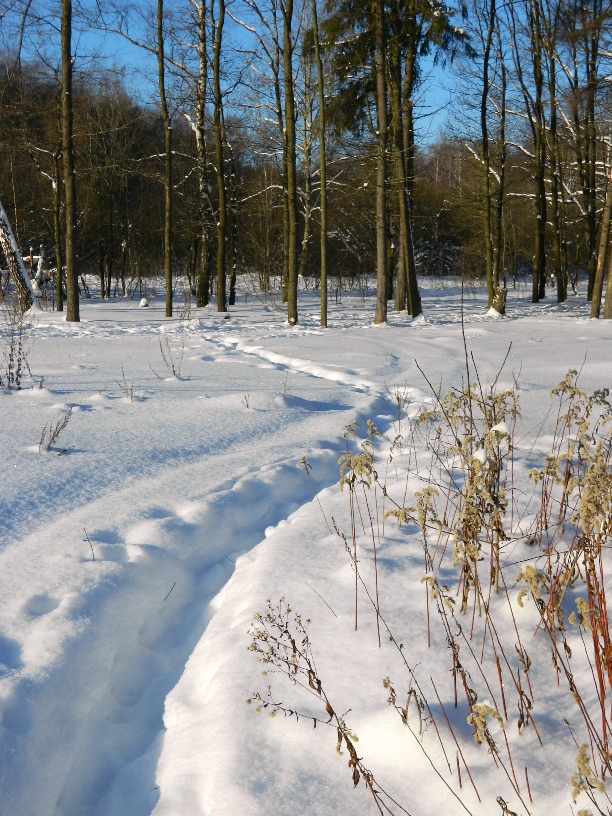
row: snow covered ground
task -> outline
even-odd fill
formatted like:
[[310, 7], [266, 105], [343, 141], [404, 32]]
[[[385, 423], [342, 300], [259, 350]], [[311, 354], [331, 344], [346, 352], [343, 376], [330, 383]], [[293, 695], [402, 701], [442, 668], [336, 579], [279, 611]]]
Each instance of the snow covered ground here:
[[[440, 712], [429, 683], [432, 677], [457, 730], [467, 735], [464, 750], [481, 798], [480, 804], [465, 774], [459, 787], [453, 740], [440, 713], [439, 725], [448, 753], [448, 769], [431, 728], [415, 740], [388, 701], [382, 679], [389, 676], [402, 698], [411, 682], [398, 652], [385, 636], [378, 649], [375, 616], [362, 593], [358, 631], [354, 631], [354, 572], [330, 519], [348, 534], [349, 496], [337, 486], [346, 425], [356, 419], [360, 439], [370, 418], [390, 440], [400, 430], [393, 395], [400, 391], [408, 400], [404, 426], [433, 397], [416, 363], [436, 387], [460, 387], [466, 369], [457, 287], [424, 290], [425, 323], [392, 314], [386, 327], [372, 327], [372, 301], [351, 293], [332, 306], [328, 330], [318, 328], [316, 295], [302, 292], [299, 327], [286, 326], [282, 312], [243, 293], [228, 320], [209, 307], [184, 320], [164, 318], [161, 298], [142, 310], [136, 300], [82, 301], [82, 323], [69, 325], [53, 312], [41, 315], [31, 333], [29, 363], [33, 377], [18, 391], [0, 390], [0, 447], [5, 474], [0, 495], [0, 810], [1, 816], [275, 816], [299, 814], [353, 816], [378, 812], [363, 782], [354, 791], [346, 756], [336, 754], [336, 730], [254, 711], [245, 701], [271, 684], [276, 701], [326, 718], [324, 708], [278, 675], [262, 676], [262, 666], [248, 650], [253, 615], [283, 597], [310, 625], [312, 647], [326, 692], [359, 740], [358, 753], [379, 782], [413, 816], [503, 813], [498, 796], [517, 814], [570, 814], [591, 805], [570, 799], [576, 750], [563, 718], [573, 723], [579, 743], [581, 724], [567, 692], [543, 681], [533, 707], [543, 746], [531, 728], [518, 735], [516, 703], [508, 694], [508, 732], [522, 801], [486, 750], [471, 739], [464, 712], [453, 709], [451, 663], [443, 632], [431, 621], [431, 648], [427, 648], [423, 555], [417, 530], [387, 525], [378, 556], [381, 612]], [[518, 376], [522, 414], [518, 443], [531, 467], [554, 423], [549, 392], [571, 367], [581, 368], [580, 385], [587, 391], [612, 386], [612, 323], [589, 320], [584, 298], [534, 305], [510, 292], [507, 319], [486, 319], [484, 292], [475, 290], [465, 297], [465, 336], [483, 381], [493, 380], [512, 341], [500, 385]], [[68, 423], [49, 451], [38, 449], [41, 432], [72, 411]], [[371, 541], [359, 538], [361, 570], [371, 586], [373, 581]], [[538, 638], [526, 648], [550, 663], [550, 646]], [[435, 774], [421, 744], [445, 772], [445, 783]], [[503, 554], [512, 563], [523, 557], [515, 546]], [[300, 459], [307, 455], [316, 498]], [[521, 612], [528, 628], [536, 618], [531, 607]], [[384, 463], [386, 441], [377, 442]]]

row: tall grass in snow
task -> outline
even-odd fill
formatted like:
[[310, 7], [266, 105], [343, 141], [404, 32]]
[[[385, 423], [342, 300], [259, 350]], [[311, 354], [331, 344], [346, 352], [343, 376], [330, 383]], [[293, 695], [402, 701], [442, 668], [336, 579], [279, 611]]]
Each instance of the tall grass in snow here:
[[[579, 388], [577, 371], [570, 371], [550, 394], [558, 406], [552, 440], [537, 467], [528, 467], [533, 453], [520, 438], [520, 411], [517, 382], [508, 388], [484, 387], [474, 365], [467, 382], [443, 395], [431, 387], [431, 401], [401, 426], [399, 416], [394, 439], [383, 438], [371, 422], [360, 444], [356, 424], [346, 426], [346, 447], [340, 458], [340, 486], [348, 494], [347, 530], [332, 522], [354, 570], [354, 628], [370, 610], [375, 615], [378, 646], [382, 636], [398, 650], [406, 677], [383, 679], [389, 701], [459, 811], [471, 813], [470, 803], [481, 799], [483, 763], [471, 766], [474, 745], [490, 758], [487, 774], [498, 774], [505, 797], [495, 797], [502, 814], [539, 812], [531, 794], [535, 770], [517, 756], [517, 735], [531, 732], [540, 744], [560, 736], [543, 732], [539, 717], [552, 707], [563, 712], [575, 758], [573, 771], [567, 778], [567, 802], [586, 801], [594, 813], [612, 813], [605, 780], [612, 775], [612, 651], [607, 608], [607, 551], [612, 530], [612, 473], [610, 467], [612, 412], [607, 389], [589, 395]], [[337, 728], [339, 750], [346, 747], [354, 785], [363, 779], [380, 813], [408, 813], [411, 803], [396, 801], [376, 780], [357, 755], [353, 733], [331, 703], [316, 670], [307, 624], [284, 601], [258, 615], [251, 629], [251, 648], [261, 661], [320, 699], [325, 712], [314, 720]], [[420, 541], [423, 566], [410, 592], [421, 591], [431, 663], [415, 662], [387, 623], [381, 593], [378, 554], [397, 529], [410, 545]], [[298, 716], [298, 712], [279, 703], [270, 685], [265, 694], [253, 693], [257, 706]], [[450, 694], [440, 688], [440, 662], [446, 660], [452, 681]], [[362, 570], [359, 553], [367, 548], [374, 570]]]

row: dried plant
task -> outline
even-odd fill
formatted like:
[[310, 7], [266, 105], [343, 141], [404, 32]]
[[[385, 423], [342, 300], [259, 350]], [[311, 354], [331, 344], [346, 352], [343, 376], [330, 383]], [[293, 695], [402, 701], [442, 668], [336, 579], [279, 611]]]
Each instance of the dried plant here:
[[[162, 359], [165, 366], [171, 376], [177, 379], [181, 379], [181, 371], [185, 348], [184, 343], [184, 339], [182, 339], [180, 351], [175, 358], [171, 349], [167, 335], [163, 333], [163, 343], [161, 336], [159, 339], [159, 346]], [[151, 369], [157, 378], [161, 380], [163, 378], [150, 366]]]
[[[55, 423], [51, 423], [47, 426], [46, 424], [42, 431], [39, 443], [39, 453], [44, 450], [48, 452], [52, 450], [53, 446], [61, 434], [67, 426], [71, 418], [73, 409], [71, 407], [63, 416], [62, 418]], [[65, 448], [58, 451], [58, 455], [64, 453], [67, 449]]]
[[129, 383], [126, 379], [123, 364], [121, 367], [121, 380], [114, 380], [119, 387], [124, 397], [131, 402], [142, 399], [142, 395], [140, 391], [136, 389], [135, 385], [133, 383]]
[[3, 374], [0, 374], [0, 387], [18, 390], [21, 388], [23, 379], [26, 373], [31, 377], [27, 357], [30, 349], [29, 338], [32, 328], [32, 323], [27, 312], [22, 312], [19, 302], [15, 300], [0, 309], [0, 335], [3, 340]]
[[270, 601], [262, 614], [255, 614], [253, 623], [249, 631], [252, 641], [249, 648], [267, 668], [264, 674], [279, 672], [285, 675], [292, 684], [298, 686], [314, 698], [324, 712], [314, 714], [301, 712], [275, 700], [271, 686], [267, 686], [265, 694], [255, 691], [247, 701], [250, 706], [254, 701], [256, 714], [266, 709], [272, 718], [280, 712], [286, 716], [305, 719], [313, 723], [315, 727], [319, 724], [334, 728], [337, 736], [336, 751], [341, 756], [348, 752], [348, 764], [355, 788], [362, 780], [372, 797], [380, 814], [404, 813], [410, 816], [408, 811], [383, 788], [358, 755], [356, 745], [359, 739], [346, 723], [344, 716], [337, 713], [327, 694], [317, 671], [308, 631], [310, 620], [303, 620], [301, 615], [293, 613], [283, 597], [275, 606]]
[[[514, 439], [520, 416], [517, 384], [497, 391], [495, 382], [485, 390], [474, 363], [468, 383], [443, 395], [431, 387], [433, 405], [426, 405], [402, 428], [401, 441], [384, 439], [370, 421], [360, 442], [356, 422], [345, 427], [345, 450], [339, 458], [339, 487], [347, 493], [347, 531], [332, 518], [332, 526], [344, 546], [355, 575], [355, 629], [360, 595], [375, 613], [379, 645], [382, 629], [400, 656], [407, 674], [406, 691], [385, 677], [388, 700], [425, 754], [438, 778], [468, 813], [462, 794], [462, 768], [467, 774], [477, 798], [481, 798], [462, 746], [463, 735], [451, 721], [432, 677], [420, 679], [381, 611], [377, 554], [385, 540], [385, 523], [393, 520], [412, 537], [419, 530], [424, 562], [423, 586], [428, 646], [432, 644], [432, 614], [447, 645], [455, 708], [461, 708], [474, 740], [491, 758], [491, 767], [511, 789], [521, 812], [529, 815], [532, 798], [527, 766], [521, 785], [512, 748], [512, 724], [521, 733], [529, 729], [542, 744], [537, 721], [539, 684], [548, 674], [559, 689], [560, 699], [579, 709], [584, 740], [577, 746], [576, 772], [568, 776], [570, 797], [587, 796], [594, 813], [612, 813], [604, 782], [612, 772], [612, 711], [605, 709], [612, 692], [612, 646], [607, 609], [607, 550], [612, 532], [612, 409], [607, 388], [588, 395], [577, 385], [578, 373], [571, 370], [550, 395], [559, 401], [552, 444], [540, 468], [531, 469], [532, 493], [514, 484], [515, 468], [525, 466]], [[297, 615], [291, 626], [285, 601], [257, 618], [251, 647], [264, 660], [327, 703], [327, 698], [308, 680], [318, 678], [306, 626]], [[459, 790], [450, 784], [449, 776], [454, 776], [442, 732], [445, 726], [455, 747]], [[535, 631], [517, 620], [516, 609], [532, 603], [537, 613]], [[297, 713], [275, 702], [270, 686], [266, 695], [252, 698], [274, 712]], [[436, 735], [442, 751], [435, 758], [424, 743], [428, 730]], [[360, 560], [366, 547], [373, 557], [374, 573], [365, 573]], [[500, 796], [495, 800], [505, 814], [515, 814], [517, 805]], [[433, 692], [444, 723], [439, 725], [426, 696]], [[405, 445], [409, 448], [408, 463], [399, 466], [394, 453]], [[411, 476], [426, 482], [409, 497], [407, 486]], [[393, 460], [397, 483], [390, 482], [388, 465]], [[508, 555], [522, 550], [527, 557], [509, 561]], [[534, 636], [537, 644], [530, 657], [527, 647]], [[377, 451], [386, 444], [387, 464]], [[426, 464], [417, 449], [431, 452]]]

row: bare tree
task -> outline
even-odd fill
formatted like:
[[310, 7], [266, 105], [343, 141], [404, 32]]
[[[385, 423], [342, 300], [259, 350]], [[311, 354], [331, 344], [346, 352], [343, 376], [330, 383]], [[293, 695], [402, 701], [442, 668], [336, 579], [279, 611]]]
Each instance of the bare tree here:
[[66, 279], [66, 321], [80, 322], [79, 305], [79, 294], [77, 264], [77, 221], [76, 176], [73, 139], [73, 114], [72, 75], [73, 67], [71, 47], [72, 37], [72, 0], [62, 0], [61, 13], [61, 133], [65, 211], [65, 257]]
[[198, 175], [198, 184], [200, 227], [200, 255], [196, 294], [196, 303], [198, 307], [204, 307], [209, 303], [210, 283], [210, 267], [212, 255], [210, 244], [210, 216], [211, 208], [208, 187], [208, 156], [205, 124], [208, 83], [208, 52], [206, 0], [197, 0], [196, 10], [198, 39], [197, 43], [198, 69], [196, 84], [196, 112], [195, 129]]
[[283, 44], [282, 48], [283, 66], [283, 75], [285, 135], [286, 192], [288, 228], [287, 267], [287, 316], [289, 325], [295, 325], [298, 321], [298, 306], [297, 302], [298, 284], [298, 218], [297, 195], [296, 138], [296, 122], [293, 69], [293, 50], [294, 46], [292, 29], [294, 9], [293, 0], [279, 0], [283, 24]]
[[387, 116], [386, 42], [386, 22], [384, 0], [373, 0], [373, 6], [375, 45], [376, 114], [377, 119], [376, 212], [376, 267], [377, 285], [376, 308], [374, 322], [378, 324], [386, 322], [387, 318], [387, 198], [386, 193], [387, 171], [387, 163], [386, 159], [388, 131]]
[[318, 132], [319, 148], [320, 207], [320, 318], [321, 326], [326, 327], [328, 314], [327, 293], [327, 232], [328, 228], [327, 207], [327, 173], [326, 140], [325, 91], [323, 64], [320, 43], [316, 0], [311, 0], [315, 63], [317, 70], [317, 85], [319, 128]]
[[215, 163], [217, 186], [217, 250], [216, 259], [217, 281], [217, 311], [222, 312], [227, 312], [226, 293], [226, 251], [227, 207], [224, 166], [223, 121], [223, 105], [220, 75], [222, 41], [225, 18], [225, 0], [216, 0], [216, 15], [215, 11], [215, 0], [210, 0], [210, 13], [213, 56], [213, 124], [215, 144]]

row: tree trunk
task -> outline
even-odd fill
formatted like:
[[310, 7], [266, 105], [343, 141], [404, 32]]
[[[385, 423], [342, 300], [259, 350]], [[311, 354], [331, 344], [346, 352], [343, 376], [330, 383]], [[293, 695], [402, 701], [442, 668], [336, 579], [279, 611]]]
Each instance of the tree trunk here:
[[230, 201], [229, 216], [230, 214], [230, 228], [231, 266], [229, 296], [229, 306], [234, 306], [236, 301], [237, 264], [238, 252], [237, 209], [237, 203], [235, 169], [234, 152], [232, 147], [227, 138], [227, 134], [224, 127], [224, 142], [227, 148], [229, 159], [229, 179]]
[[488, 299], [488, 308], [491, 309], [495, 297], [492, 222], [492, 208], [490, 174], [490, 154], [487, 109], [490, 86], [489, 79], [489, 67], [493, 33], [495, 22], [495, 6], [496, 0], [491, 0], [489, 8], [489, 17], [483, 57], [483, 67], [482, 86], [480, 106], [480, 117], [483, 163], [483, 218], [485, 253], [485, 265]]
[[218, 16], [216, 23], [214, 17], [214, 0], [211, 0], [210, 8], [213, 42], [213, 125], [215, 140], [215, 155], [218, 203], [217, 226], [217, 256], [216, 260], [217, 282], [217, 312], [227, 312], [226, 277], [226, 245], [227, 211], [224, 165], [222, 114], [222, 98], [220, 84], [220, 63], [223, 29], [225, 17], [225, 0], [217, 0]]
[[415, 144], [414, 140], [414, 121], [413, 114], [414, 108], [413, 97], [418, 49], [419, 28], [418, 27], [416, 2], [410, 0], [409, 20], [404, 72], [402, 80], [402, 125], [403, 155], [405, 178], [407, 221], [407, 245], [402, 249], [405, 260], [406, 271], [407, 303], [408, 311], [414, 318], [422, 313], [421, 299], [419, 290], [415, 257], [411, 215], [413, 204]]
[[127, 240], [123, 239], [121, 244], [121, 248], [122, 254], [121, 258], [120, 275], [122, 295], [124, 298], [126, 294], [126, 284], [125, 277], [126, 279], [127, 259]]
[[592, 25], [585, 28], [585, 39], [587, 86], [585, 112], [585, 148], [584, 152], [586, 185], [585, 192], [587, 219], [586, 217], [586, 235], [589, 254], [589, 282], [594, 281], [597, 260], [595, 255], [597, 244], [597, 187], [596, 172], [597, 150], [596, 94], [599, 83], [597, 74], [599, 59], [599, 39], [603, 21], [607, 19], [608, 15], [601, 12], [601, 3], [598, 10], [597, 19], [592, 21]]
[[612, 253], [608, 250], [608, 270], [606, 291], [604, 304], [603, 317], [605, 319], [612, 319]]
[[303, 186], [303, 198], [304, 202], [303, 217], [304, 223], [298, 269], [298, 278], [304, 280], [307, 274], [308, 260], [308, 254], [311, 231], [312, 203], [312, 151], [313, 129], [313, 104], [312, 81], [312, 56], [310, 52], [303, 54], [303, 106], [302, 125], [303, 155], [302, 170], [304, 179]]
[[318, 131], [319, 147], [320, 201], [320, 323], [322, 327], [326, 327], [328, 306], [327, 299], [327, 206], [326, 159], [326, 131], [324, 75], [319, 38], [316, 0], [311, 0], [313, 28], [315, 61], [317, 69], [317, 89], [319, 113], [319, 127]]
[[412, 201], [414, 182], [414, 158], [415, 154], [414, 135], [414, 108], [413, 97], [418, 50], [418, 37], [417, 14], [415, 0], [410, 0], [409, 5], [408, 35], [407, 37], [404, 73], [402, 83], [402, 115], [404, 158], [406, 173], [407, 190], [410, 204], [412, 207]]
[[310, 169], [306, 169], [304, 181], [304, 224], [298, 270], [298, 276], [305, 280], [307, 274], [308, 258], [308, 248], [310, 240], [312, 207], [311, 203], [312, 189], [312, 179]]
[[533, 273], [532, 302], [538, 302], [546, 296], [546, 219], [547, 211], [545, 177], [546, 169], [545, 130], [545, 118], [543, 102], [542, 38], [539, 0], [530, 0], [529, 20], [531, 57], [534, 82], [533, 120], [532, 125], [534, 135], [535, 161], [534, 174], [536, 223], [534, 268]]
[[[612, 170], [611, 170], [606, 193], [606, 197], [600, 223], [599, 250], [598, 249], [596, 268], [593, 283], [590, 318], [599, 318], [600, 314], [604, 275], [607, 265], [607, 261], [610, 254], [609, 246], [612, 215]], [[610, 288], [610, 282], [611, 276], [608, 270], [608, 289]], [[606, 303], [608, 300], [608, 291], [606, 293]]]
[[499, 178], [497, 192], [493, 199], [494, 208], [493, 235], [493, 281], [495, 294], [492, 305], [498, 313], [505, 314], [506, 299], [505, 272], [503, 285], [500, 285], [500, 275], [502, 271], [502, 253], [506, 155], [506, 111], [507, 73], [503, 50], [499, 21], [496, 19], [496, 32], [498, 56], [500, 67], [500, 89], [501, 95], [499, 109]]
[[54, 155], [54, 177], [55, 181], [53, 189], [53, 197], [54, 235], [56, 259], [56, 278], [55, 282], [56, 304], [56, 311], [63, 312], [63, 285], [62, 281], [63, 265], [62, 239], [61, 232], [61, 209], [60, 164], [61, 146]]
[[374, 10], [376, 51], [375, 64], [376, 93], [377, 131], [376, 215], [376, 266], [377, 286], [376, 307], [374, 324], [386, 323], [387, 318], [387, 224], [386, 179], [387, 121], [387, 98], [385, 52], [386, 46], [384, 4], [384, 0], [375, 0]]
[[399, 239], [399, 247], [397, 267], [397, 283], [395, 309], [400, 312], [407, 308], [414, 318], [422, 312], [415, 265], [411, 221], [411, 204], [408, 192], [404, 131], [404, 120], [401, 89], [401, 62], [400, 43], [401, 31], [397, 14], [394, 14], [394, 35], [390, 50], [389, 85], [392, 116], [392, 128], [393, 162], [398, 201]]
[[77, 219], [76, 200], [76, 186], [73, 141], [72, 69], [71, 40], [72, 16], [72, 0], [62, 0], [61, 29], [61, 135], [63, 166], [63, 176], [66, 220], [65, 225], [66, 306], [66, 321], [73, 322], [80, 322], [78, 276], [76, 265], [76, 223]]
[[31, 308], [35, 311], [41, 311], [34, 294], [30, 279], [23, 263], [22, 256], [14, 236], [5, 210], [0, 201], [0, 247], [6, 259], [9, 272], [17, 291], [20, 308], [24, 312]]
[[402, 236], [400, 231], [396, 269], [397, 276], [394, 307], [395, 311], [400, 312], [407, 310], [407, 280], [405, 258]]
[[293, 66], [292, 20], [293, 14], [293, 0], [284, 0], [281, 4], [283, 19], [283, 52], [284, 108], [286, 139], [286, 156], [288, 227], [287, 286], [287, 306], [288, 324], [295, 325], [298, 321], [297, 295], [298, 291], [298, 222], [296, 163], [296, 135]]
[[211, 253], [210, 240], [210, 205], [208, 187], [208, 162], [205, 127], [206, 97], [208, 78], [208, 63], [206, 29], [206, 0], [199, 0], [197, 10], [198, 40], [198, 57], [199, 69], [196, 94], [196, 119], [195, 128], [198, 174], [198, 184], [200, 228], [200, 259], [196, 289], [196, 307], [205, 307], [209, 301], [210, 280], [209, 282]]
[[546, 37], [546, 47], [545, 52], [547, 57], [549, 105], [548, 152], [549, 162], [552, 232], [553, 254], [554, 271], [557, 285], [557, 302], [564, 302], [567, 298], [566, 280], [563, 261], [563, 234], [565, 226], [561, 219], [560, 186], [560, 176], [558, 148], [557, 120], [556, 47], [559, 8], [557, 4], [551, 20], [550, 14], [543, 14]]
[[283, 202], [283, 264], [281, 286], [281, 298], [285, 305], [288, 301], [289, 240], [289, 223], [290, 219], [289, 214], [288, 191], [287, 172], [287, 154], [286, 133], [283, 133], [282, 170]]
[[[281, 297], [283, 303], [287, 303], [288, 297], [289, 236], [289, 214], [287, 194], [287, 135], [284, 120], [282, 98], [280, 84], [280, 65], [281, 51], [279, 43], [277, 12], [277, 8], [275, 4], [273, 18], [273, 37], [274, 47], [269, 62], [273, 77], [273, 82], [275, 105], [280, 141], [282, 148], [281, 162], [283, 223], [283, 262], [281, 276]], [[266, 270], [267, 285], [269, 290], [270, 267]], [[268, 252], [267, 257], [271, 257]]]
[[163, 21], [163, 0], [158, 0], [157, 7], [157, 42], [158, 80], [161, 110], [164, 132], [164, 148], [165, 152], [164, 173], [165, 206], [164, 213], [164, 273], [166, 294], [165, 299], [165, 317], [172, 317], [173, 312], [172, 295], [172, 131], [165, 90], [165, 67]]

